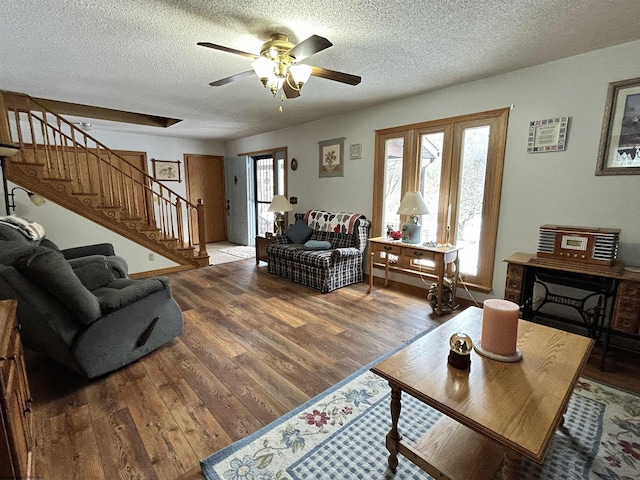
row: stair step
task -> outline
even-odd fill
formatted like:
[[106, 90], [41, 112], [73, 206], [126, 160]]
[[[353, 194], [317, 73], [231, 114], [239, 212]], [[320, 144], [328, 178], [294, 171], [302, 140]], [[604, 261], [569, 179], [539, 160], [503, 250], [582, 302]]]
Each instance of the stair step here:
[[75, 196], [91, 196], [96, 197], [100, 194], [96, 193], [90, 192], [72, 192], [71, 194]]
[[44, 163], [36, 162], [25, 162], [12, 160], [11, 163], [15, 165], [21, 165], [33, 167], [45, 167], [45, 165]]
[[99, 209], [109, 210], [112, 209], [118, 210], [122, 210], [122, 207], [118, 205], [97, 205], [96, 208]]
[[44, 180], [52, 182], [64, 182], [71, 183], [73, 179], [67, 178], [48, 177], [43, 177]]

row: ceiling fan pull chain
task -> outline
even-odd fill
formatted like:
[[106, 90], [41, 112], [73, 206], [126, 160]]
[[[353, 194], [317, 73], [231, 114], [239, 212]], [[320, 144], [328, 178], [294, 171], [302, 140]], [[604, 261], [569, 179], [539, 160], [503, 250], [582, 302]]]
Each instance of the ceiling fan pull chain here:
[[282, 103], [284, 103], [285, 96], [283, 95], [285, 94], [281, 94], [281, 103], [279, 107], [279, 112], [281, 113], [283, 112]]

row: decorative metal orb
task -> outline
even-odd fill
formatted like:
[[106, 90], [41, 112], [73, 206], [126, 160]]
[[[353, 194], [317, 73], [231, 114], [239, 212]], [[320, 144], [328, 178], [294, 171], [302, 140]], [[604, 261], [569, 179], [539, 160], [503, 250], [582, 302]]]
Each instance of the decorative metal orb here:
[[449, 345], [451, 350], [459, 354], [464, 355], [469, 355], [473, 347], [473, 343], [471, 338], [466, 334], [461, 332], [457, 332], [450, 337]]

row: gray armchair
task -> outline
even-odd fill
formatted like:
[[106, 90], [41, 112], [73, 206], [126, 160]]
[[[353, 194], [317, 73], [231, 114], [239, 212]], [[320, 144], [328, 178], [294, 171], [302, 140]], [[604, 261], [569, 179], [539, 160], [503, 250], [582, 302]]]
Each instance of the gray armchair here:
[[93, 254], [97, 251], [109, 253], [104, 244], [96, 248], [83, 247], [74, 254], [86, 253], [90, 255], [66, 257], [62, 252], [50, 246], [20, 240], [0, 241], [0, 299], [14, 298], [18, 300], [18, 320], [22, 328], [21, 336], [25, 347], [40, 353], [89, 378], [101, 375], [131, 363], [181, 334], [183, 327], [182, 314], [170, 291], [168, 278], [163, 277], [140, 279], [128, 278], [126, 261], [114, 255]]

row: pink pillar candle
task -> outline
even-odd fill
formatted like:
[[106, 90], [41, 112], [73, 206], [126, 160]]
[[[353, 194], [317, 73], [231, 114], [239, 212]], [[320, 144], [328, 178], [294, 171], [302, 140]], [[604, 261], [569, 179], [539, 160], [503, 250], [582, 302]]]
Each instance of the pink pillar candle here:
[[516, 353], [517, 334], [519, 315], [519, 306], [513, 302], [500, 299], [489, 299], [484, 301], [483, 310], [481, 341], [482, 348], [488, 351], [499, 355], [510, 356]]

